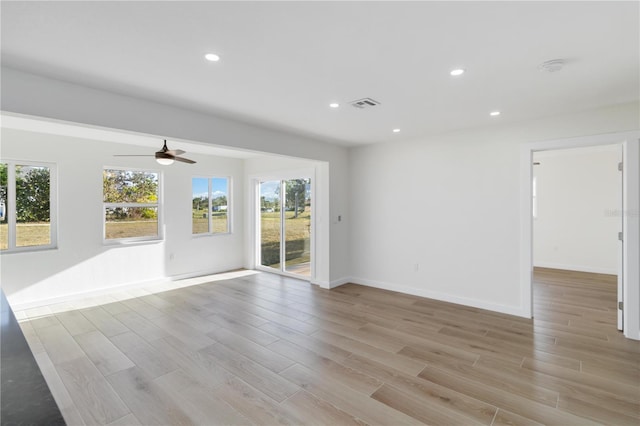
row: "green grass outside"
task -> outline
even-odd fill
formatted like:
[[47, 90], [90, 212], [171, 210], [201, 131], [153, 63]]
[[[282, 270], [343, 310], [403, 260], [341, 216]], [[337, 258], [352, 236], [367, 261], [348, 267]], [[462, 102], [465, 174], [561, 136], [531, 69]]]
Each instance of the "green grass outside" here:
[[158, 221], [154, 219], [152, 220], [120, 221], [112, 221], [106, 222], [105, 235], [107, 239], [134, 238], [139, 237], [154, 237], [158, 235]]
[[[47, 245], [51, 243], [50, 236], [50, 223], [27, 223], [23, 224], [19, 223], [16, 226], [16, 243], [18, 247], [25, 247], [43, 245]], [[0, 224], [0, 249], [5, 251], [8, 247], [8, 224]]]
[[[299, 214], [297, 218], [294, 218], [294, 211], [289, 211], [285, 212], [285, 232], [286, 248], [285, 258], [287, 265], [299, 264], [310, 261], [309, 241], [310, 237], [310, 211], [306, 210], [305, 212]], [[279, 268], [280, 264], [280, 212], [263, 212], [261, 215], [261, 265]]]
[[[206, 216], [206, 210], [193, 210], [192, 217], [192, 233], [195, 234], [208, 233], [208, 219]], [[228, 217], [226, 212], [216, 212], [212, 213], [213, 221], [213, 233], [228, 233]]]

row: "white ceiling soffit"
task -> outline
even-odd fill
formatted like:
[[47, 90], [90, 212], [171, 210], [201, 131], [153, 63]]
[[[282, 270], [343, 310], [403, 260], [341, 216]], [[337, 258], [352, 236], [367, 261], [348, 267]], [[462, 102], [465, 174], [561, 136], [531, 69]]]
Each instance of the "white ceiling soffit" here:
[[[63, 121], [3, 112], [0, 116], [2, 128], [78, 138], [99, 142], [111, 142], [143, 147], [158, 148], [162, 147], [164, 137], [133, 132], [67, 122]], [[193, 153], [240, 159], [258, 158], [268, 154], [245, 150], [231, 149], [206, 143], [199, 143], [180, 139], [170, 138], [167, 143], [174, 149], [181, 149]]]
[[[610, 1], [530, 2], [195, 2], [172, 1], [114, 2], [14, 2], [1, 2], [2, 65], [112, 91], [333, 140], [352, 145], [417, 138], [458, 129], [519, 121], [638, 100], [640, 64], [639, 2]], [[541, 63], [554, 59], [564, 59], [563, 70], [551, 73], [538, 70]], [[351, 108], [348, 102], [369, 97], [381, 102], [374, 108]], [[218, 53], [220, 62], [205, 61], [205, 53]], [[448, 74], [454, 67], [467, 70], [462, 76], [453, 77]], [[494, 109], [503, 112], [497, 117], [488, 116]], [[339, 108], [329, 108], [330, 103], [339, 103]]]

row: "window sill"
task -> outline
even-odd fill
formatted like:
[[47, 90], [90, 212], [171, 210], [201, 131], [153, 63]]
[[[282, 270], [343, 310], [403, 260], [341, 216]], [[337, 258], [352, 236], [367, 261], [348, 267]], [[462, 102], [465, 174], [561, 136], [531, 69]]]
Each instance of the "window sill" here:
[[53, 246], [36, 246], [22, 247], [10, 249], [0, 250], [0, 255], [9, 254], [16, 254], [35, 253], [49, 251], [53, 251], [58, 250], [58, 245]]
[[231, 232], [227, 232], [225, 233], [206, 233], [196, 234], [192, 234], [192, 238], [194, 239], [210, 237], [225, 236], [230, 236], [234, 234]]
[[163, 238], [157, 237], [159, 238], [148, 238], [138, 239], [134, 238], [118, 239], [109, 240], [103, 239], [103, 246], [126, 246], [139, 245], [156, 244], [164, 242]]

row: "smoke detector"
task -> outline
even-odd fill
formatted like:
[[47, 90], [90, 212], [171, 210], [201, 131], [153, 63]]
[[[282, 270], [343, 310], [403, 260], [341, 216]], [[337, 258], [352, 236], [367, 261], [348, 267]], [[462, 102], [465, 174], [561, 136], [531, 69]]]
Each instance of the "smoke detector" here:
[[538, 68], [542, 71], [551, 72], [549, 73], [560, 71], [563, 67], [565, 63], [563, 59], [554, 59], [552, 60], [546, 61], [541, 64]]
[[354, 107], [360, 109], [370, 108], [379, 105], [381, 103], [370, 98], [364, 98], [362, 99], [356, 100], [349, 103]]

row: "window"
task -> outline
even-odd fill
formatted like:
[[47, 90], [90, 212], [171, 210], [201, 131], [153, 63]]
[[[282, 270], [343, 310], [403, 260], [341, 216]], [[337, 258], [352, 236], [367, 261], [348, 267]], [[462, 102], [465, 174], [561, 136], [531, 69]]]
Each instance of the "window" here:
[[0, 161], [0, 250], [8, 252], [48, 248], [56, 248], [55, 187], [55, 166], [51, 164], [16, 161]]
[[159, 173], [146, 171], [135, 170], [105, 169], [103, 173], [104, 231], [104, 240], [121, 240], [125, 239], [135, 241], [153, 240], [161, 238], [160, 230], [159, 187]]
[[230, 178], [225, 177], [202, 178], [198, 177], [192, 179], [192, 230], [193, 234], [222, 234], [231, 232], [230, 221], [230, 209], [229, 196]]

